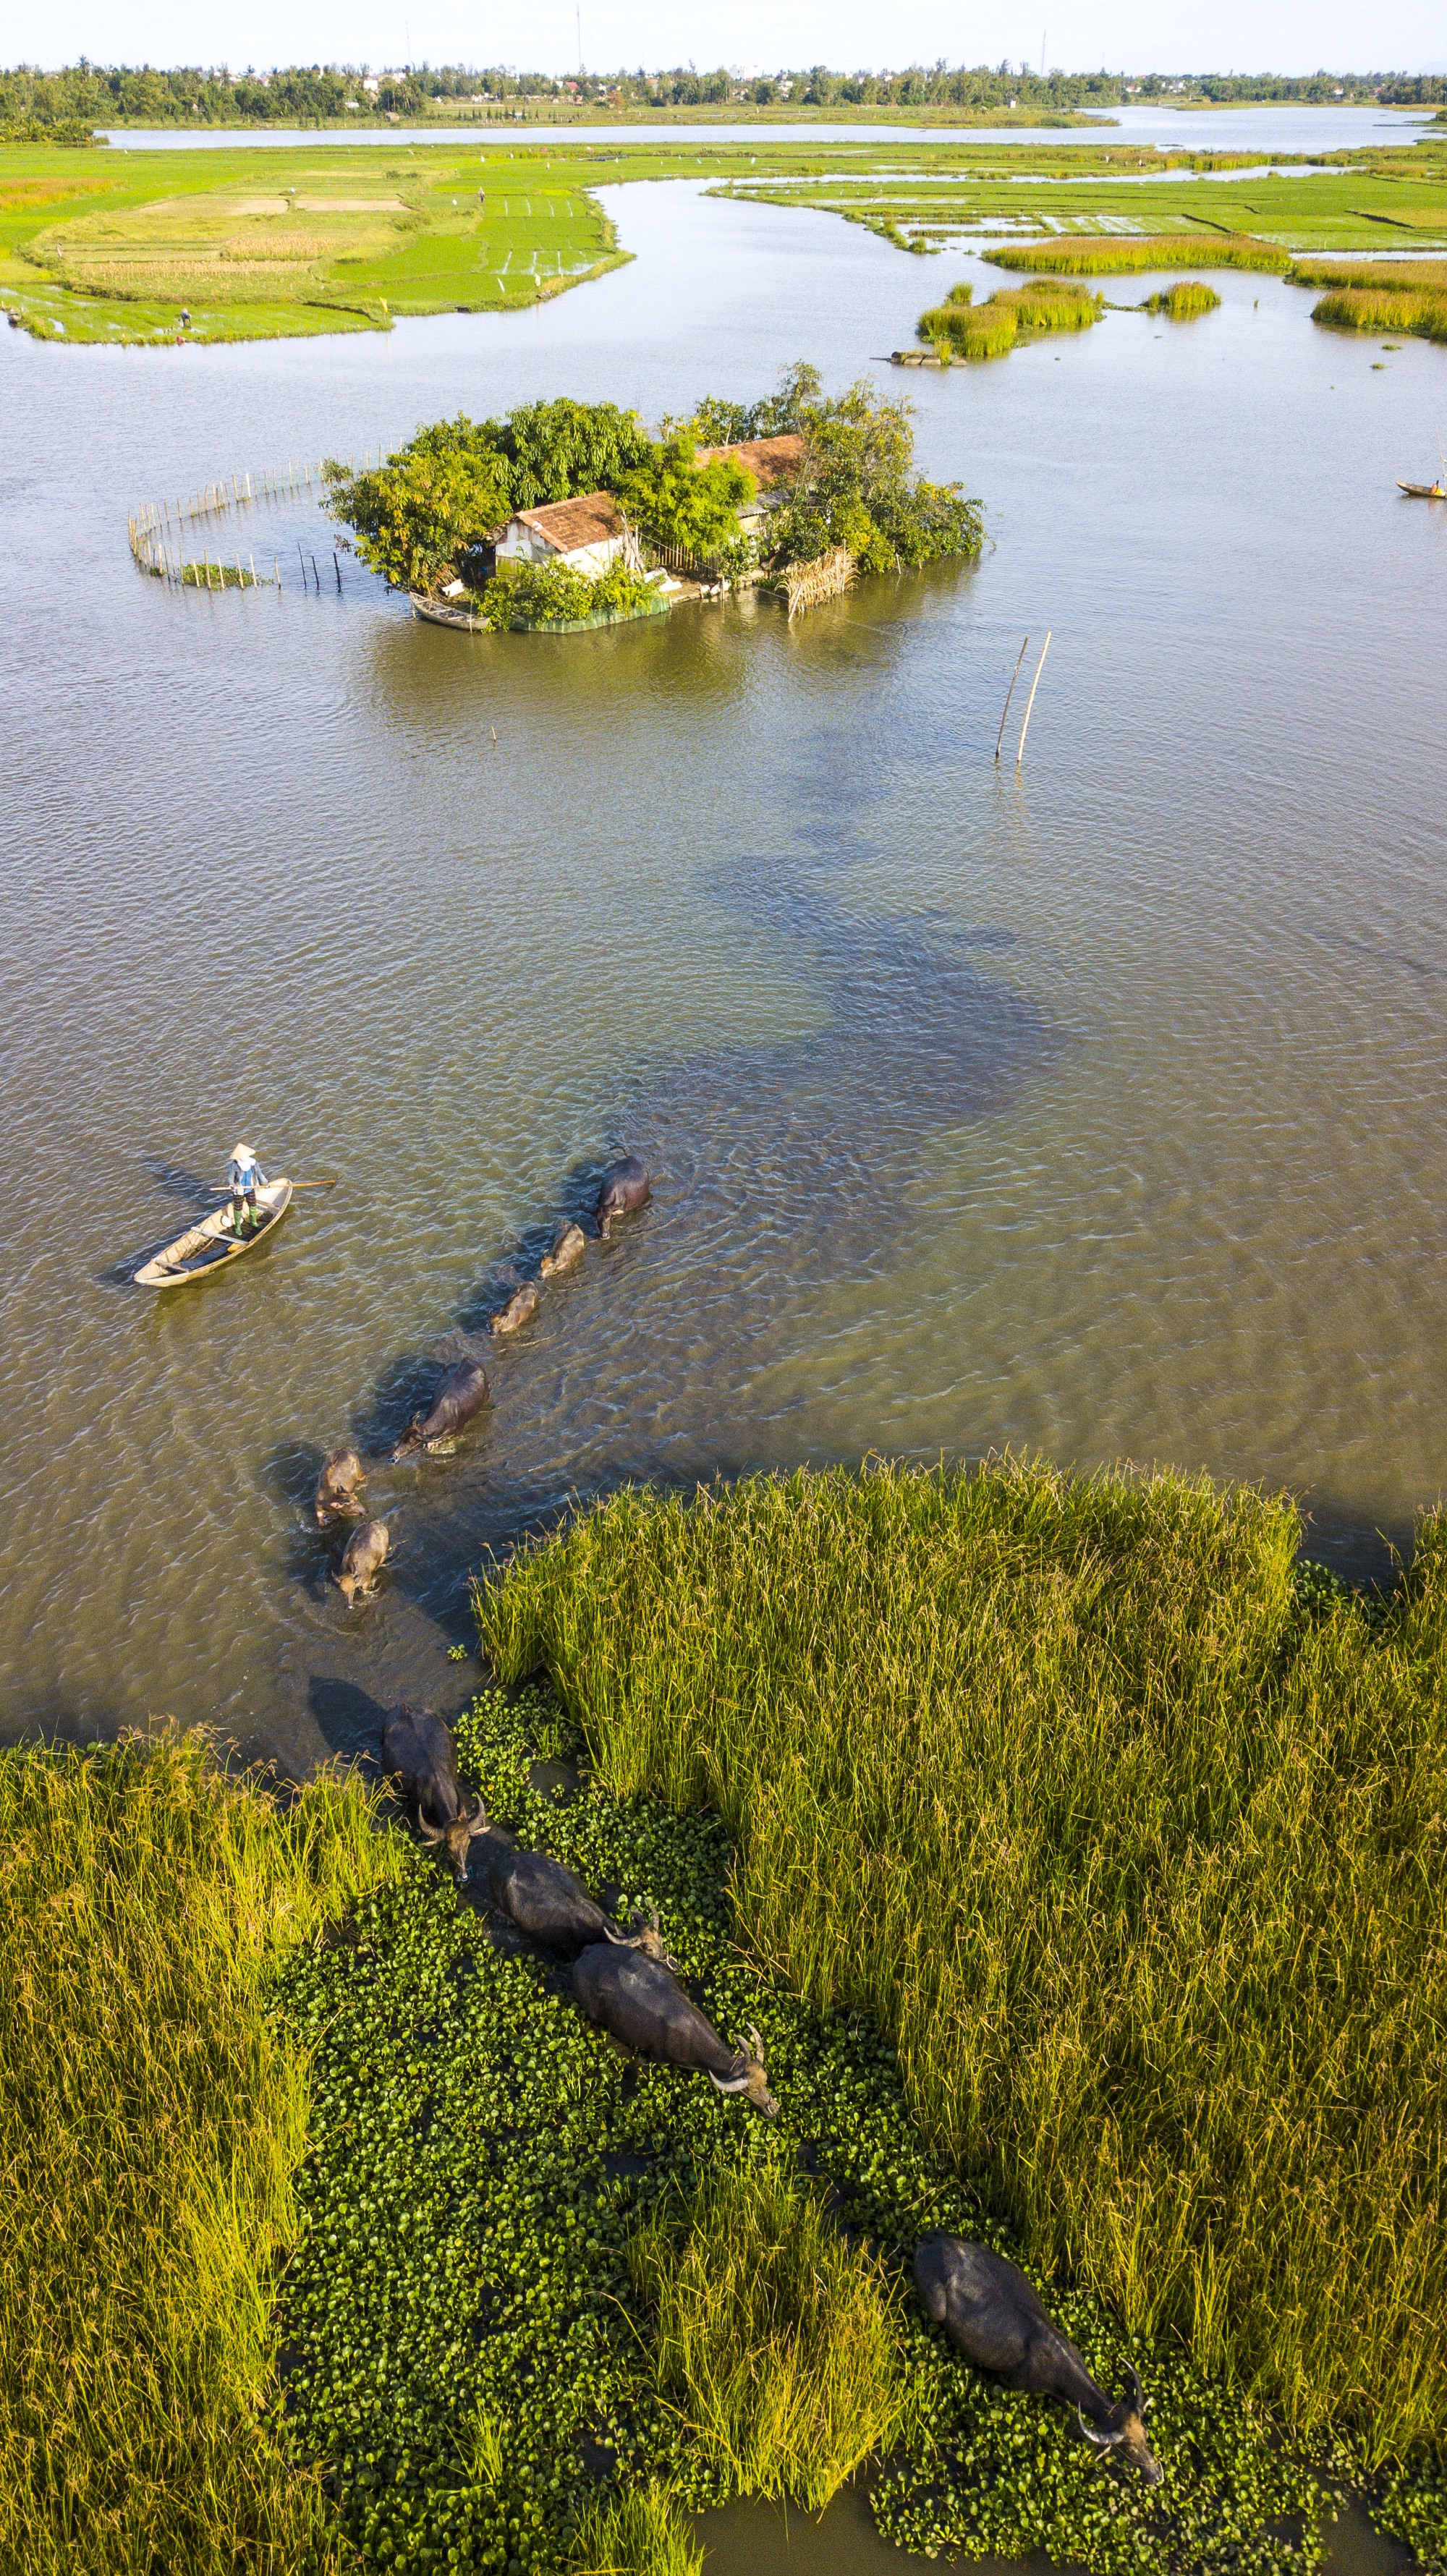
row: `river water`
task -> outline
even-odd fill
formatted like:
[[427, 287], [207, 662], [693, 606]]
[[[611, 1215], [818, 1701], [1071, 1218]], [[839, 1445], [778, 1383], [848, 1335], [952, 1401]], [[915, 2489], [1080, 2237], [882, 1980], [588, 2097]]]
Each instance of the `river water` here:
[[[634, 264], [531, 313], [406, 324], [390, 335], [212, 349], [65, 352], [0, 332], [4, 966], [3, 1727], [87, 1737], [168, 1710], [293, 1766], [375, 1745], [381, 1711], [404, 1692], [454, 1708], [477, 1670], [448, 1662], [483, 1550], [618, 1477], [677, 1479], [870, 1452], [974, 1456], [1007, 1442], [1087, 1466], [1126, 1455], [1294, 1486], [1333, 1562], [1368, 1571], [1447, 1481], [1443, 632], [1447, 512], [1400, 499], [1394, 479], [1431, 473], [1447, 433], [1447, 351], [1324, 335], [1299, 289], [1222, 271], [1223, 310], [1187, 329], [1129, 314], [986, 368], [904, 378], [874, 364], [971, 260], [919, 261], [820, 215], [714, 202], [675, 184], [609, 196]], [[578, 638], [468, 638], [417, 625], [346, 557], [338, 591], [324, 519], [306, 502], [196, 532], [283, 568], [280, 595], [181, 595], [138, 574], [125, 551], [127, 506], [219, 472], [396, 441], [422, 419], [569, 390], [663, 414], [709, 389], [752, 393], [802, 354], [837, 385], [863, 369], [918, 404], [921, 461], [985, 498], [991, 545], [978, 570], [874, 581], [789, 628], [771, 604], [706, 607]], [[306, 1510], [319, 1451], [346, 1436], [380, 1452], [448, 1353], [482, 1328], [508, 1265], [625, 1144], [654, 1168], [654, 1206], [495, 1354], [493, 1414], [452, 1458], [371, 1476], [397, 1552], [376, 1604], [347, 1613]], [[341, 1178], [229, 1274], [159, 1302], [126, 1283], [137, 1256], [183, 1223], [241, 1135], [274, 1171]], [[991, 754], [1020, 637], [1052, 638], [1021, 771]]]

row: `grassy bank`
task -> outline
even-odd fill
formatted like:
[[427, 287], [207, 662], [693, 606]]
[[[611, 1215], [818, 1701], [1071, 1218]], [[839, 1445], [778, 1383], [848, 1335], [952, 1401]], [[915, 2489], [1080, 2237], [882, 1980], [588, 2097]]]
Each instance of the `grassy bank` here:
[[1104, 299], [1077, 284], [1036, 279], [1023, 288], [1000, 290], [980, 306], [974, 306], [969, 282], [955, 287], [943, 305], [927, 310], [919, 319], [915, 336], [946, 359], [985, 360], [1004, 355], [1020, 340], [1060, 331], [1077, 332], [1093, 326], [1103, 315]]
[[274, 2419], [272, 2291], [297, 2223], [292, 2181], [303, 2148], [309, 2094], [304, 2054], [275, 2035], [262, 2006], [263, 1983], [280, 1957], [397, 1867], [357, 1789], [318, 1782], [284, 1814], [252, 1787], [223, 1781], [198, 1737], [77, 1752], [0, 1755], [0, 1842], [6, 1882], [0, 1924], [0, 2160], [6, 2183], [0, 2229], [0, 2565], [34, 2576], [150, 2576], [166, 2568], [197, 2576], [280, 2576], [341, 2567], [339, 2535], [315, 2476], [283, 2456]]
[[660, 1795], [682, 1814], [710, 1800], [738, 1841], [737, 1905], [752, 1947], [819, 2007], [871, 2010], [896, 2044], [908, 2098], [925, 2134], [975, 2178], [1047, 2273], [1063, 2265], [1107, 2296], [1132, 2331], [1180, 2330], [1200, 2364], [1267, 2398], [1301, 2434], [1349, 2421], [1372, 2458], [1403, 2454], [1447, 2427], [1447, 2239], [1441, 2226], [1447, 1930], [1441, 1836], [1447, 1805], [1447, 1527], [1425, 1523], [1411, 1577], [1380, 1626], [1348, 1598], [1304, 1615], [1292, 1575], [1301, 1526], [1288, 1504], [1172, 1477], [1075, 1481], [1007, 1465], [965, 1479], [892, 1470], [749, 1482], [687, 1502], [623, 1494], [513, 1566], [482, 1604], [483, 1633], [503, 1675], [546, 1665], [616, 1793]]
[[1311, 319], [1326, 326], [1371, 333], [1387, 332], [1447, 342], [1447, 262], [1426, 260], [1349, 263], [1299, 259], [1288, 272], [1288, 283], [1325, 286], [1332, 290], [1314, 305]]
[[1191, 234], [1069, 240], [1030, 249], [1004, 245], [986, 253], [993, 265], [1014, 269], [1029, 267], [1056, 275], [1079, 275], [1139, 272], [1205, 265], [1285, 272], [1288, 255], [1275, 244], [1225, 232], [1214, 236]]

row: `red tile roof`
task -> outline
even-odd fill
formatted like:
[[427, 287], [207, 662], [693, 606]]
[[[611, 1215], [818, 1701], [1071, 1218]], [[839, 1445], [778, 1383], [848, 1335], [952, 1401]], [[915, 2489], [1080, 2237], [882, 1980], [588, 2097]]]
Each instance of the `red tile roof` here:
[[697, 448], [696, 460], [700, 466], [721, 459], [737, 463], [751, 473], [761, 490], [766, 490], [795, 473], [802, 459], [804, 442], [798, 433], [788, 433], [765, 439], [744, 441]]
[[612, 495], [605, 490], [573, 499], [515, 513], [513, 522], [529, 529], [557, 551], [564, 554], [623, 536], [625, 524]]

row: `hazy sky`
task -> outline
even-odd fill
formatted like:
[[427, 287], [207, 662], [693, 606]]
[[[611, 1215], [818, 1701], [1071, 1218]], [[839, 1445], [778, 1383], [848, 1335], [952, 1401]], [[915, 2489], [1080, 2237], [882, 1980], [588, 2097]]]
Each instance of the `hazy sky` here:
[[[589, 67], [687, 63], [887, 65], [944, 57], [952, 63], [1028, 59], [1071, 68], [1283, 70], [1444, 67], [1446, 14], [1437, 0], [1383, 0], [1372, 8], [1331, 0], [1222, 0], [1210, 9], [1146, 5], [1144, 0], [976, 0], [964, 8], [933, 0], [785, 0], [684, 0], [582, 0], [582, 52]], [[228, 62], [235, 68], [301, 61], [457, 61], [569, 70], [579, 59], [575, 0], [537, 0], [527, 9], [499, 8], [493, 0], [211, 0], [204, 12], [181, 0], [58, 0], [35, 21], [16, 13], [0, 46], [6, 61], [25, 56], [53, 65], [85, 55], [97, 61]]]

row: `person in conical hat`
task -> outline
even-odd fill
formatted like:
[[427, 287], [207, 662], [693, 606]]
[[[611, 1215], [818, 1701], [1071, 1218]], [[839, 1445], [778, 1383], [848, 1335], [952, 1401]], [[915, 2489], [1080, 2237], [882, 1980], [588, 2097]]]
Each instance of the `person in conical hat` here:
[[252, 1147], [243, 1142], [237, 1142], [228, 1171], [228, 1186], [231, 1196], [228, 1212], [233, 1232], [239, 1237], [256, 1229], [257, 1189], [266, 1186], [266, 1179]]

